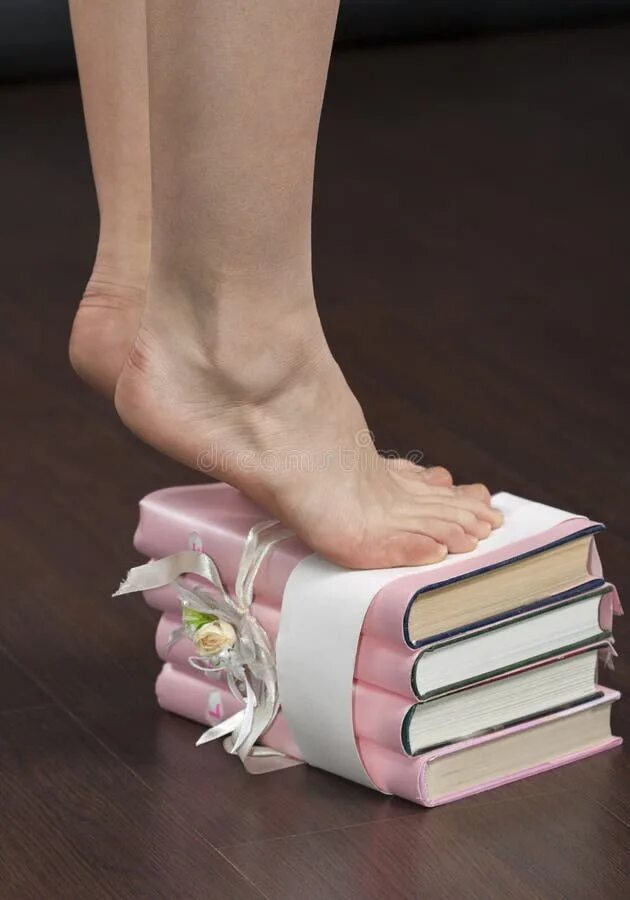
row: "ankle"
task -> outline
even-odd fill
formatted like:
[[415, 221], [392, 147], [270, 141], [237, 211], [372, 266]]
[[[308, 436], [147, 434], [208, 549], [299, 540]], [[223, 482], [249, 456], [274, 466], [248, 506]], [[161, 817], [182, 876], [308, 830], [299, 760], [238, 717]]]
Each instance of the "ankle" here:
[[168, 300], [152, 286], [149, 290], [140, 332], [129, 361], [131, 366], [148, 374], [155, 369], [154, 361], [159, 361], [162, 378], [165, 364], [169, 368], [168, 378], [171, 382], [193, 378], [200, 383], [213, 383], [223, 396], [237, 402], [263, 403], [314, 371], [322, 370], [332, 359], [325, 339], [312, 295], [296, 299], [236, 296], [234, 291], [209, 292], [202, 298], [192, 298], [179, 293]]
[[310, 265], [302, 261], [270, 271], [260, 268], [252, 270], [242, 267], [233, 269], [209, 264], [187, 267], [161, 267], [152, 263], [148, 286], [149, 304], [161, 318], [171, 316], [195, 321], [203, 328], [208, 322], [213, 327], [222, 322], [230, 332], [237, 321], [252, 322], [252, 330], [263, 327], [271, 316], [276, 323], [285, 317], [315, 311], [315, 301]]
[[101, 230], [96, 256], [92, 272], [84, 292], [84, 299], [111, 298], [113, 302], [128, 305], [144, 304], [146, 296], [150, 256], [150, 244], [148, 231], [142, 235], [133, 233], [109, 235]]
[[166, 277], [152, 273], [149, 282], [144, 322], [158, 340], [168, 340], [170, 346], [197, 366], [227, 373], [234, 369], [252, 368], [262, 358], [290, 369], [301, 360], [308, 361], [326, 345], [315, 302], [311, 279], [292, 276], [273, 278], [260, 275], [256, 278], [237, 273], [227, 276], [214, 273], [201, 287], [196, 278]]
[[139, 315], [146, 299], [146, 287], [133, 282], [133, 279], [125, 279], [114, 274], [99, 272], [94, 271], [84, 290], [80, 306], [81, 311], [90, 308], [117, 310], [137, 309]]

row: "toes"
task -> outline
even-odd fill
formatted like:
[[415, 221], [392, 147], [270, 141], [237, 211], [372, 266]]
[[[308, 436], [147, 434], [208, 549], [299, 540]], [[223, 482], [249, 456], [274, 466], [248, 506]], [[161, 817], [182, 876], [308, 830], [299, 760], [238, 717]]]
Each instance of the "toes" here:
[[386, 561], [378, 564], [380, 566], [401, 566], [424, 565], [438, 562], [445, 558], [448, 552], [447, 547], [426, 534], [413, 532], [397, 532], [383, 542], [382, 548]]
[[493, 529], [492, 525], [489, 522], [479, 519], [477, 521], [477, 529], [476, 534], [479, 539], [487, 538], [491, 533]]
[[493, 524], [484, 516], [493, 515], [493, 510], [483, 507], [480, 509], [472, 509], [448, 505], [445, 504], [442, 509], [441, 517], [457, 522], [466, 532], [478, 539], [486, 538], [492, 530]]
[[362, 533], [360, 537], [355, 534], [342, 536], [337, 535], [335, 540], [331, 542], [331, 535], [329, 531], [322, 535], [320, 540], [311, 538], [309, 542], [311, 547], [331, 562], [350, 569], [374, 569], [404, 566], [425, 565], [441, 561], [447, 554], [449, 548], [414, 526], [408, 531], [398, 515], [398, 524], [390, 523], [391, 530], [375, 529], [361, 529]]
[[[462, 492], [459, 488], [455, 488], [455, 496], [439, 498], [439, 502], [444, 505], [452, 506], [460, 510], [472, 513], [477, 519], [488, 524], [492, 528], [497, 528], [503, 523], [503, 517], [501, 512], [487, 503], [473, 496], [469, 496]], [[478, 532], [478, 537], [485, 537], [489, 533], [486, 528], [485, 533]]]
[[468, 519], [462, 522], [467, 529], [478, 538], [487, 537], [491, 529], [499, 527], [503, 521], [502, 513], [490, 505], [491, 496], [487, 488], [480, 484], [457, 486], [443, 486], [431, 483], [425, 478], [410, 477], [408, 468], [397, 469], [392, 472], [404, 482], [403, 487], [409, 494], [413, 494], [426, 503], [443, 503], [452, 507], [472, 513], [481, 524], [474, 524]]
[[472, 551], [477, 545], [478, 539], [456, 522], [432, 517], [422, 517], [417, 520], [417, 530], [429, 536], [439, 543], [445, 545], [450, 553], [462, 553]]
[[463, 495], [477, 499], [490, 506], [491, 498], [491, 493], [485, 485], [477, 483], [477, 484], [462, 485], [457, 487], [457, 490]]
[[451, 473], [445, 467], [439, 466], [425, 468], [425, 480], [428, 484], [449, 487], [453, 485], [453, 479]]
[[[453, 526], [453, 536], [456, 540], [458, 547], [462, 546], [467, 551], [473, 548], [479, 539], [487, 537], [491, 530], [491, 525], [476, 516], [474, 512], [451, 503], [430, 502], [415, 505], [407, 504], [405, 509], [406, 515], [419, 522], [423, 522], [427, 517], [433, 521]], [[469, 539], [464, 547], [460, 535], [465, 533]], [[445, 541], [450, 550], [454, 549], [449, 542]], [[459, 548], [456, 552], [462, 552]], [[433, 536], [433, 532], [428, 532]]]
[[403, 459], [393, 459], [388, 461], [389, 468], [407, 475], [418, 477], [428, 484], [445, 487], [451, 487], [453, 484], [453, 479], [451, 474], [446, 468], [441, 466], [427, 467], [415, 464], [411, 460]]
[[444, 496], [455, 493], [458, 498], [464, 498], [478, 502], [491, 510], [490, 514], [483, 513], [482, 517], [494, 527], [498, 527], [503, 521], [502, 513], [491, 507], [491, 494], [487, 487], [481, 483], [462, 485], [454, 485], [452, 476], [449, 470], [442, 466], [428, 467], [419, 466], [409, 460], [403, 459], [387, 460], [390, 470], [402, 476], [411, 476], [407, 483], [411, 482], [410, 486], [425, 491], [432, 488], [441, 489], [440, 493]]
[[339, 543], [333, 548], [326, 546], [316, 548], [327, 558], [344, 567], [353, 569], [384, 568], [404, 566], [425, 565], [441, 561], [448, 554], [448, 548], [428, 535], [411, 531], [395, 531], [388, 534], [361, 541], [350, 546]]
[[[430, 481], [425, 472], [431, 472], [435, 470], [424, 470], [418, 474], [407, 468], [393, 469], [391, 473], [397, 480], [398, 485], [406, 495], [414, 495], [430, 501], [434, 498], [455, 498], [457, 490], [452, 484], [446, 483], [446, 477], [437, 473], [436, 482]], [[436, 483], [443, 477], [445, 484]]]

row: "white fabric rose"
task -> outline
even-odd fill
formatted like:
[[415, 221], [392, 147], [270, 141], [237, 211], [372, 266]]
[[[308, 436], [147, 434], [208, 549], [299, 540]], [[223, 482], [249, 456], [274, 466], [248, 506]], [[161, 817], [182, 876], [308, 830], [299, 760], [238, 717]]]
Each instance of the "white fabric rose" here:
[[200, 656], [213, 656], [226, 649], [230, 649], [235, 645], [237, 636], [234, 627], [229, 623], [219, 619], [203, 625], [195, 632], [193, 639], [196, 650]]

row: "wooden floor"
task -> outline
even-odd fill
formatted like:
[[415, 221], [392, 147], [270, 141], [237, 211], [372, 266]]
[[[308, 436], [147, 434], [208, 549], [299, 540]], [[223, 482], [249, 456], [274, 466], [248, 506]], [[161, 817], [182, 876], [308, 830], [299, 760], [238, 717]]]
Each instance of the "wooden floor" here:
[[[194, 749], [199, 726], [157, 711], [151, 691], [158, 666], [152, 645], [155, 617], [139, 600], [108, 597], [135, 557], [130, 545], [140, 496], [161, 486], [197, 481], [198, 477], [143, 446], [122, 428], [109, 405], [74, 380], [64, 350], [74, 307], [89, 272], [97, 222], [77, 86], [67, 83], [2, 88], [0, 267], [2, 417], [0, 546], [4, 597], [0, 607], [0, 897], [5, 898], [228, 898], [232, 900], [370, 900], [378, 898], [622, 898], [630, 887], [630, 765], [623, 749], [448, 807], [427, 811], [304, 767], [253, 779], [217, 746]], [[606, 573], [630, 598], [630, 376], [628, 361], [630, 158], [630, 28], [536, 34], [341, 52], [333, 63], [319, 151], [315, 231], [316, 276], [322, 314], [335, 351], [367, 410], [380, 449], [421, 449], [465, 480], [476, 480], [603, 519], [610, 529], [600, 542]], [[617, 621], [619, 660], [605, 683], [630, 691], [629, 628]], [[628, 700], [614, 708], [615, 731], [630, 738]]]

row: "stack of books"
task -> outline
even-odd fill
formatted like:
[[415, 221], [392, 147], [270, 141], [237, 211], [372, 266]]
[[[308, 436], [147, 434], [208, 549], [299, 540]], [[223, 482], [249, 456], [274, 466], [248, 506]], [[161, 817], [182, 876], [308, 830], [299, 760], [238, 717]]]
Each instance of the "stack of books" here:
[[[356, 658], [353, 713], [356, 743], [367, 772], [383, 790], [431, 806], [532, 775], [618, 745], [620, 741], [610, 733], [610, 707], [619, 694], [598, 685], [598, 664], [613, 657], [612, 615], [620, 609], [615, 589], [603, 579], [594, 539], [602, 525], [503, 493], [496, 500], [507, 512], [505, 525], [470, 553], [452, 556], [415, 576], [396, 577], [377, 594], [365, 618]], [[233, 589], [242, 546], [251, 526], [268, 516], [231, 487], [210, 484], [157, 491], [144, 499], [134, 546], [147, 557], [160, 558], [187, 548], [192, 537], [216, 562], [226, 587]], [[164, 663], [155, 688], [161, 707], [209, 726], [237, 712], [240, 703], [229, 690], [221, 673], [200, 672], [187, 663], [197, 653], [188, 638], [169, 644], [182, 621], [176, 585], [145, 591], [145, 602], [161, 611], [155, 646]], [[284, 584], [292, 570], [309, 552], [296, 537], [277, 544], [258, 572], [252, 611], [273, 642], [278, 633]], [[290, 756], [301, 757], [282, 710], [261, 741]]]

